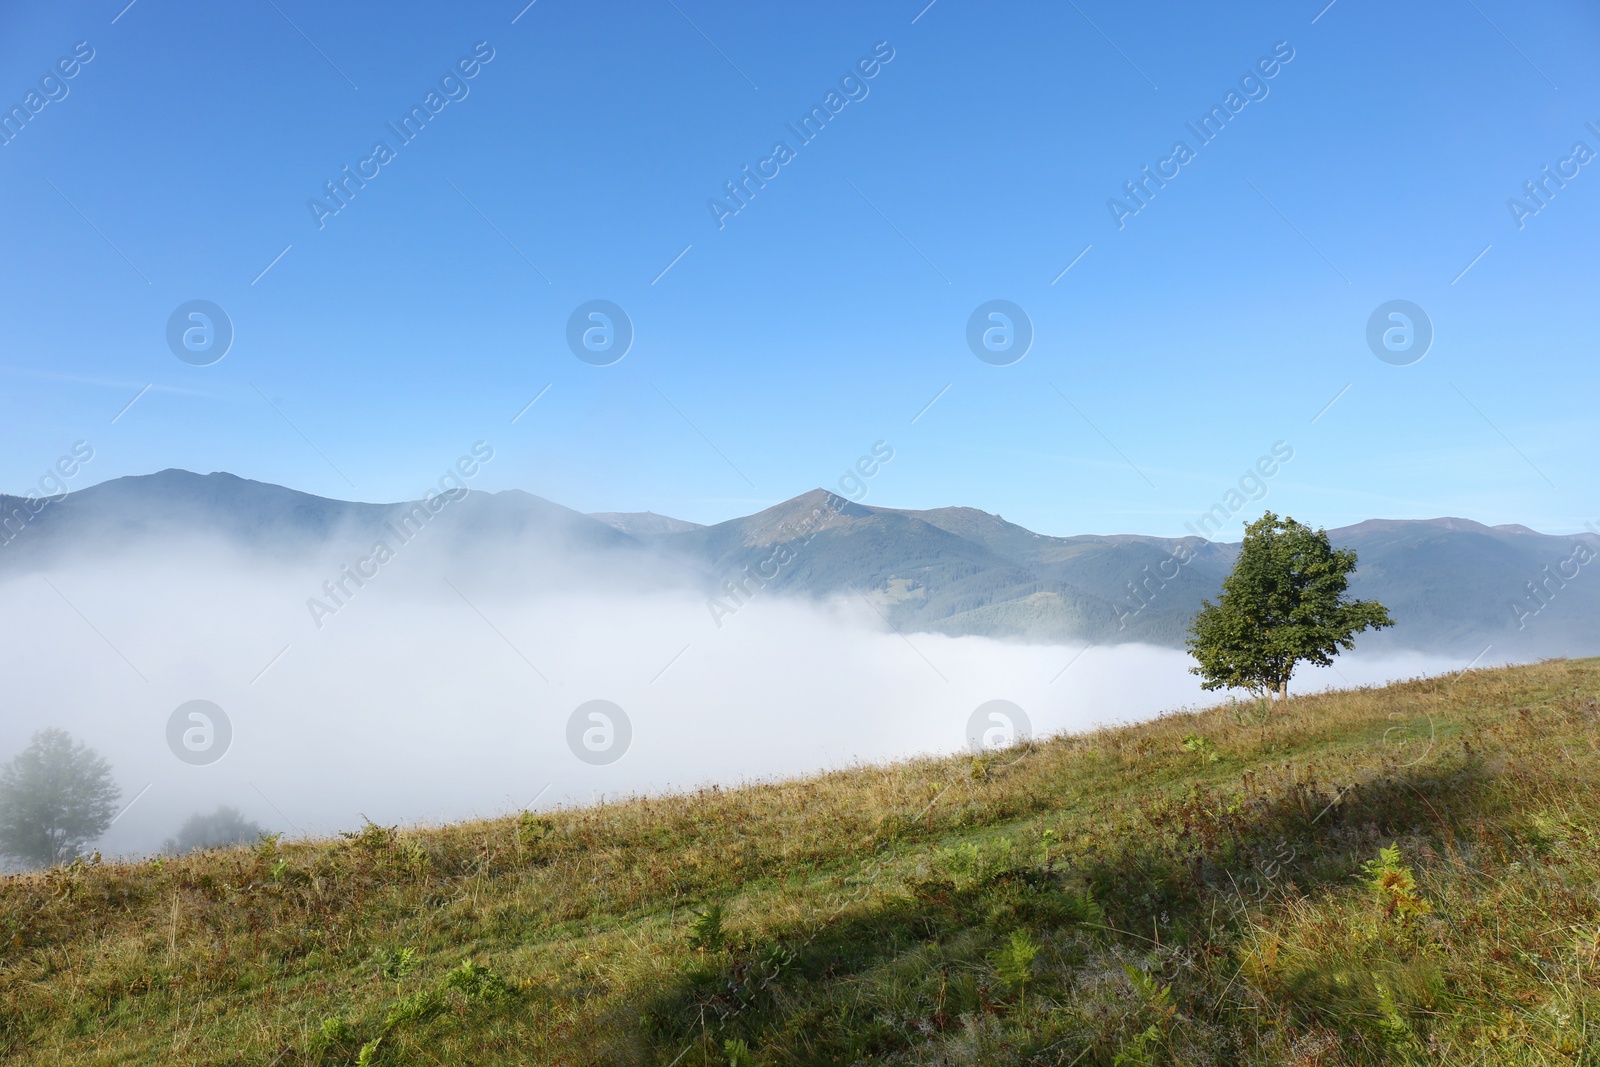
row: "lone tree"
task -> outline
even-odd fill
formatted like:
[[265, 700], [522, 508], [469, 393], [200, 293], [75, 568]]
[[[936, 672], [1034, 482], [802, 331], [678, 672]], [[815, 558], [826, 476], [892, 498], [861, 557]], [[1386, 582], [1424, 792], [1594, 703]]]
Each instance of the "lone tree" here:
[[54, 865], [75, 857], [83, 845], [99, 837], [111, 823], [120, 791], [112, 780], [108, 763], [61, 729], [47, 729], [34, 735], [29, 746], [0, 770], [0, 853], [32, 865]]
[[171, 854], [182, 854], [199, 849], [215, 848], [256, 841], [263, 833], [263, 828], [231, 806], [223, 805], [210, 814], [195, 813], [185, 821], [175, 838], [166, 840], [163, 851]]
[[1190, 671], [1203, 677], [1203, 689], [1242, 688], [1261, 699], [1274, 694], [1287, 700], [1289, 679], [1300, 661], [1327, 666], [1339, 651], [1352, 649], [1354, 633], [1395, 625], [1386, 608], [1379, 602], [1347, 599], [1348, 576], [1356, 568], [1357, 558], [1353, 549], [1332, 549], [1326, 532], [1268, 512], [1247, 526], [1240, 554], [1216, 604], [1206, 601], [1191, 623], [1188, 648], [1199, 664]]

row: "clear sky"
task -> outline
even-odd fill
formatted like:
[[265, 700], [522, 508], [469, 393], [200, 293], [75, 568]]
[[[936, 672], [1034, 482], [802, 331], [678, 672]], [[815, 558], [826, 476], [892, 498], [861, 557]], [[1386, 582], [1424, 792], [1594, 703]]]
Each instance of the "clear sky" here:
[[[837, 481], [881, 440], [894, 452], [868, 484], [867, 502], [899, 507], [977, 506], [1040, 531], [1181, 533], [1280, 440], [1293, 450], [1256, 503], [1316, 524], [1452, 514], [1561, 532], [1600, 522], [1595, 397], [1600, 165], [1600, 12], [1576, 0], [1183, 4], [903, 2], [720, 5], [700, 0], [327, 5], [297, 0], [107, 0], [0, 8], [0, 184], [5, 216], [0, 281], [0, 490], [25, 492], [81, 439], [95, 451], [70, 485], [173, 467], [231, 472], [344, 499], [417, 497], [478, 439], [496, 449], [473, 486], [524, 489], [583, 510], [652, 510], [710, 523]], [[201, 367], [176, 356], [168, 320], [196, 299], [221, 307], [234, 333], [225, 357]], [[980, 360], [966, 337], [975, 309], [999, 299], [1023, 310], [1034, 338], [1020, 361]], [[569, 318], [593, 299], [623, 308], [634, 336], [621, 360], [579, 359], [568, 342]], [[1377, 357], [1368, 319], [1395, 299], [1420, 307], [1434, 336], [1416, 362], [1418, 322], [1379, 315]], [[741, 207], [723, 188], [746, 168], [769, 175]], [[367, 176], [340, 203], [323, 188], [348, 169]], [[808, 142], [794, 130], [815, 105], [829, 118]], [[409, 142], [393, 128], [418, 106]]]

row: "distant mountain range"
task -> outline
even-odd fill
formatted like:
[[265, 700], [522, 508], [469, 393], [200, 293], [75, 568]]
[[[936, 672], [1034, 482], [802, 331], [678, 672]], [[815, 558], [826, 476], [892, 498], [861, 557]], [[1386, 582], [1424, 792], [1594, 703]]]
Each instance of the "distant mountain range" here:
[[[795, 597], [860, 597], [897, 629], [1056, 642], [1142, 642], [1180, 648], [1188, 621], [1204, 599], [1214, 597], [1237, 554], [1238, 544], [1128, 534], [1044, 536], [977, 509], [958, 507], [913, 511], [854, 504], [818, 489], [749, 516], [705, 526], [651, 513], [583, 514], [521, 491], [469, 492], [449, 503], [364, 504], [327, 499], [229, 475], [169, 471], [102, 482], [45, 505], [0, 494], [0, 578], [85, 562], [112, 563], [124, 556], [207, 537], [269, 561], [356, 557], [378, 540], [421, 540], [418, 555], [438, 565], [488, 569], [503, 588], [532, 595], [556, 579], [610, 591], [674, 585], [703, 595], [713, 616], [764, 589]], [[1372, 520], [1328, 531], [1335, 545], [1356, 549], [1360, 562], [1352, 592], [1384, 601], [1399, 625], [1362, 639], [1362, 648], [1477, 654], [1491, 644], [1499, 657], [1600, 654], [1600, 538], [1591, 533], [1555, 537], [1514, 525], [1492, 527], [1458, 517], [1426, 520]]]

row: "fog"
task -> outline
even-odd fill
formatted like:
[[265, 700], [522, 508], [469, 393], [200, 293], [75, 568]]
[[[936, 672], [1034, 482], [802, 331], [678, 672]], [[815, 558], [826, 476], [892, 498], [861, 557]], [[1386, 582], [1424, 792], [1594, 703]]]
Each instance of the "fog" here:
[[[893, 631], [863, 599], [817, 603], [764, 592], [716, 626], [702, 592], [668, 583], [646, 593], [595, 587], [575, 577], [530, 588], [438, 555], [394, 560], [318, 626], [306, 604], [336, 572], [336, 556], [287, 564], [200, 542], [7, 578], [0, 586], [8, 610], [0, 624], [8, 697], [0, 732], [0, 761], [12, 757], [39, 728], [62, 727], [111, 761], [126, 809], [97, 846], [108, 854], [152, 853], [189, 815], [229, 803], [263, 826], [293, 836], [326, 834], [362, 825], [444, 821], [718, 783], [729, 784], [965, 748], [975, 708], [998, 699], [1022, 708], [1034, 737], [1131, 721], [1221, 698], [1201, 691], [1180, 651], [1145, 646], [1059, 647]], [[1465, 660], [1421, 655], [1378, 657], [1341, 657], [1335, 670], [1301, 670], [1292, 687], [1297, 693], [1461, 670]], [[197, 699], [221, 707], [232, 736], [212, 723], [212, 749], [182, 755], [176, 738], [200, 720], [171, 721], [180, 706]], [[569, 732], [575, 710], [592, 699], [614, 702], [631, 726], [584, 718]]]

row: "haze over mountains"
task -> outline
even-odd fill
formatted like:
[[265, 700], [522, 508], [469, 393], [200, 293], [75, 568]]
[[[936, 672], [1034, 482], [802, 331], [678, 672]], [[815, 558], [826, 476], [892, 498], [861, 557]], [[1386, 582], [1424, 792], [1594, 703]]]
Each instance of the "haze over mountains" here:
[[[372, 579], [391, 560], [373, 558], [375, 544], [492, 583], [497, 589], [530, 596], [556, 588], [637, 592], [666, 588], [693, 590], [719, 624], [752, 599], [781, 596], [864, 601], [895, 630], [1059, 643], [1182, 645], [1187, 622], [1205, 598], [1214, 597], [1237, 552], [1237, 544], [1131, 534], [1046, 536], [967, 506], [911, 511], [853, 503], [819, 489], [753, 514], [707, 527], [647, 512], [585, 515], [522, 491], [485, 493], [448, 486], [426, 501], [388, 505], [336, 501], [226, 474], [171, 470], [101, 483], [47, 503], [0, 495], [0, 578], [92, 560], [98, 563], [199, 538], [250, 559], [327, 564], [336, 587], [325, 604], [360, 587], [342, 566]], [[1354, 548], [1361, 559], [1353, 592], [1384, 601], [1399, 625], [1361, 639], [1362, 648], [1474, 656], [1492, 644], [1495, 658], [1593, 654], [1600, 649], [1600, 578], [1591, 575], [1600, 535], [1544, 535], [1520, 526], [1486, 526], [1460, 517], [1426, 520], [1373, 520], [1328, 531], [1335, 545]]]

